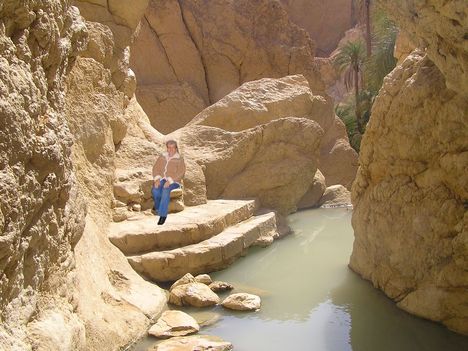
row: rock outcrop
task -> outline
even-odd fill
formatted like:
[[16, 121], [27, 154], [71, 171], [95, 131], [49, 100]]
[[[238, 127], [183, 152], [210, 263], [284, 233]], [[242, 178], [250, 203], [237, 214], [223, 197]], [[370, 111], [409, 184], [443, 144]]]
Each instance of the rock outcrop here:
[[292, 21], [300, 27], [306, 30], [310, 36], [316, 43], [316, 55], [322, 57], [326, 57], [337, 47], [338, 43], [346, 31], [352, 27], [352, 12], [350, 0], [330, 0], [326, 1], [320, 0], [280, 0], [288, 13]]
[[467, 100], [463, 94], [447, 89], [445, 77], [430, 59], [428, 54], [414, 52], [387, 77], [374, 106], [372, 116], [361, 145], [360, 166], [353, 188], [353, 202], [355, 210], [352, 221], [355, 232], [355, 240], [350, 267], [398, 302], [398, 306], [419, 316], [443, 323], [453, 330], [468, 334], [468, 311], [466, 307], [467, 298], [468, 218], [466, 207], [468, 196], [468, 185], [466, 176], [468, 139]]
[[[151, 317], [160, 312], [166, 299], [161, 289], [146, 282], [133, 271], [125, 258], [107, 239], [114, 173], [115, 150], [129, 128], [126, 123], [124, 110], [135, 88], [135, 80], [128, 68], [128, 47], [131, 37], [131, 28], [135, 27], [141, 2], [119, 1], [93, 2], [96, 11], [85, 11], [89, 19], [97, 20], [101, 9], [118, 15], [99, 18], [107, 24], [83, 21], [77, 8], [64, 1], [39, 1], [17, 2], [11, 1], [0, 5], [1, 85], [0, 178], [2, 238], [0, 242], [0, 308], [1, 312], [0, 345], [1, 349], [74, 350], [113, 350], [129, 343], [149, 325]], [[127, 29], [119, 32], [120, 20]], [[124, 8], [133, 6], [131, 13]], [[81, 7], [85, 2], [74, 2]]]
[[246, 82], [266, 77], [282, 77], [287, 75], [302, 73], [307, 79], [315, 95], [323, 91], [324, 87], [314, 63], [314, 47], [306, 32], [302, 30], [289, 21], [287, 13], [279, 2], [267, 0], [253, 1], [243, 0], [230, 2], [222, 0], [206, 0], [200, 1], [152, 0], [141, 24], [138, 36], [132, 48], [131, 66], [138, 78], [137, 98], [156, 129], [166, 134], [184, 126], [188, 122], [199, 112]]
[[[76, 177], [73, 172], [71, 149], [73, 140], [64, 115], [64, 100], [63, 91], [67, 74], [73, 66], [76, 57], [87, 45], [87, 29], [77, 10], [59, 1], [37, 1], [23, 2], [2, 2], [0, 9], [0, 230], [0, 349], [29, 349], [28, 337], [33, 338], [37, 349], [57, 350], [54, 344], [56, 332], [64, 339], [62, 350], [83, 349], [85, 345], [85, 325], [73, 312], [74, 306], [71, 290], [67, 287], [73, 284], [73, 270], [75, 263], [73, 249], [83, 233], [85, 210], [83, 198], [79, 193]], [[52, 331], [46, 325], [57, 320], [57, 329]]]
[[467, 52], [466, 47], [468, 20], [466, 1], [462, 0], [454, 0], [447, 2], [436, 0], [427, 1], [423, 0], [416, 0], [412, 1], [402, 0], [390, 1], [378, 0], [377, 2], [388, 12], [408, 35], [411, 42], [418, 47], [427, 48], [428, 55], [442, 73], [446, 81], [447, 88], [466, 96], [468, 95], [468, 63], [466, 58]]
[[[227, 131], [237, 132], [281, 118], [290, 117], [305, 118], [317, 122], [323, 132], [323, 136], [320, 142], [319, 161], [318, 166], [325, 177], [326, 185], [341, 184], [349, 188], [354, 180], [357, 164], [357, 154], [349, 144], [344, 125], [334, 114], [332, 103], [320, 95], [315, 95], [310, 88], [307, 80], [301, 74], [277, 79], [268, 78], [246, 83], [236, 90], [200, 113], [189, 123], [187, 128], [196, 125], [202, 125], [220, 128]], [[308, 141], [308, 137], [300, 134], [280, 137], [283, 142], [290, 142], [294, 144], [300, 140]], [[209, 195], [211, 184], [207, 177], [208, 191]]]

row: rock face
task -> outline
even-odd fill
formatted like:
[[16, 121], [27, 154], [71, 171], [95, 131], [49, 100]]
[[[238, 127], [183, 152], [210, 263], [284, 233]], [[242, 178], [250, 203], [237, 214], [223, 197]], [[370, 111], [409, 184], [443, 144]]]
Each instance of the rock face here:
[[322, 92], [324, 88], [314, 64], [314, 47], [307, 34], [289, 21], [287, 13], [278, 2], [267, 0], [253, 1], [243, 0], [230, 2], [222, 0], [205, 0], [201, 1], [151, 0], [135, 42], [132, 47], [131, 66], [138, 78], [137, 97], [154, 127], [165, 134], [182, 127], [207, 106], [217, 101], [245, 82], [259, 79], [263, 77], [281, 77], [292, 74], [302, 73], [307, 79], [314, 93]]
[[[113, 17], [101, 20], [109, 25], [83, 21], [76, 7], [70, 7], [70, 1], [51, 1], [3, 2], [0, 8], [0, 70], [1, 74], [0, 141], [2, 145], [0, 153], [0, 225], [2, 229], [0, 244], [0, 271], [1, 349], [38, 350], [113, 350], [130, 342], [149, 325], [151, 317], [159, 313], [166, 300], [162, 290], [144, 281], [132, 270], [124, 256], [108, 242], [106, 229], [109, 223], [116, 144], [121, 142], [127, 131], [124, 109], [135, 87], [125, 56], [131, 35], [123, 35]], [[116, 13], [128, 33], [137, 24], [130, 17], [137, 15], [140, 2], [120, 1], [93, 1], [101, 10]], [[123, 8], [131, 3], [135, 11], [131, 13]], [[99, 13], [90, 10], [88, 19]]]
[[392, 16], [408, 35], [411, 41], [421, 47], [427, 48], [429, 56], [445, 77], [447, 88], [458, 92], [465, 96], [468, 96], [468, 64], [466, 58], [466, 29], [468, 25], [468, 21], [466, 1], [462, 0], [455, 0], [448, 2], [433, 0], [429, 3], [424, 0], [409, 1], [405, 0], [390, 1], [378, 0], [379, 4]]
[[[332, 103], [319, 95], [314, 95], [309, 87], [308, 81], [301, 74], [277, 79], [268, 78], [246, 83], [242, 86], [196, 116], [187, 126], [202, 125], [220, 128], [229, 131], [241, 131], [282, 117], [296, 117], [305, 118], [316, 121], [324, 132], [320, 145], [319, 166], [327, 185], [340, 184], [350, 187], [354, 179], [357, 166], [357, 153], [350, 147], [344, 125], [334, 114]], [[289, 137], [294, 144], [294, 139], [303, 139], [299, 134], [295, 137], [292, 133]], [[284, 135], [281, 140], [288, 141]], [[207, 178], [208, 188], [210, 184]]]
[[[318, 124], [313, 121], [302, 118], [283, 118], [240, 132], [229, 132], [216, 128], [196, 125], [179, 130], [175, 135], [183, 144], [192, 146], [186, 152], [187, 156], [197, 161], [204, 169], [208, 198], [247, 198], [258, 197], [262, 207], [275, 209], [284, 214], [294, 211], [299, 200], [305, 193], [312, 182], [317, 167], [318, 149], [322, 132]], [[264, 176], [268, 174], [275, 174], [274, 178]], [[294, 175], [290, 169], [295, 169]]]
[[[0, 240], [0, 349], [29, 349], [27, 337], [33, 334], [39, 348], [55, 350], [53, 333], [63, 333], [62, 350], [83, 349], [85, 339], [84, 324], [73, 314], [72, 297], [67, 287], [73, 280], [72, 271], [75, 263], [72, 251], [83, 233], [85, 209], [83, 197], [78, 194], [76, 178], [72, 170], [71, 146], [73, 139], [64, 117], [64, 105], [63, 90], [67, 73], [72, 67], [76, 56], [86, 47], [87, 39], [86, 26], [76, 10], [58, 1], [35, 1], [21, 2], [9, 1], [0, 5], [0, 220], [1, 235]], [[47, 330], [47, 323], [54, 320], [62, 324], [53, 332]]]
[[[468, 130], [466, 90], [458, 92], [447, 89], [445, 76], [429, 58], [431, 50], [426, 54], [414, 52], [385, 79], [385, 83], [374, 105], [372, 116], [361, 145], [360, 166], [352, 193], [355, 210], [352, 221], [355, 232], [355, 240], [350, 266], [396, 301], [400, 307], [419, 316], [444, 323], [447, 327], [468, 335], [467, 284], [468, 250], [468, 214], [466, 210], [468, 187], [466, 172], [468, 161]], [[453, 68], [443, 66], [450, 78]], [[450, 86], [461, 85], [461, 81], [452, 80]]]
[[346, 31], [352, 27], [351, 4], [351, 0], [330, 0], [326, 1], [320, 0], [281, 0], [292, 21], [300, 27], [307, 31], [316, 44], [316, 52], [317, 56], [327, 56], [336, 48], [338, 43]]

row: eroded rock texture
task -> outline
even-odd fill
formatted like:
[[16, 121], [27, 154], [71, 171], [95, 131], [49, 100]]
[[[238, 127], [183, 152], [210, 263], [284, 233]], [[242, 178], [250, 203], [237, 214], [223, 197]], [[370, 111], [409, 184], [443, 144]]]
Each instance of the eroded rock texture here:
[[314, 93], [322, 92], [324, 88], [314, 64], [314, 47], [307, 34], [289, 21], [287, 13], [279, 2], [267, 0], [255, 1], [243, 0], [239, 1], [211, 0], [198, 1], [172, 0], [153, 1], [149, 5], [136, 40], [132, 48], [131, 65], [138, 78], [137, 96], [138, 100], [149, 117], [153, 126], [165, 134], [183, 126], [206, 107], [220, 99], [245, 82], [267, 77], [277, 78], [292, 74], [301, 73], [307, 78]]
[[[72, 251], [83, 232], [85, 209], [83, 198], [78, 195], [76, 179], [72, 170], [71, 147], [73, 139], [64, 116], [64, 80], [80, 50], [84, 49], [87, 42], [87, 30], [77, 10], [60, 1], [30, 1], [26, 2], [8, 1], [0, 5], [0, 220], [1, 235], [0, 240], [0, 349], [29, 349], [25, 341], [28, 336], [34, 337], [37, 348], [53, 345], [54, 333], [63, 333], [63, 350], [83, 347], [84, 325], [72, 313], [71, 294], [66, 288], [73, 283], [71, 273], [75, 263]], [[56, 331], [47, 330], [46, 324], [55, 318], [61, 324]]]
[[[109, 221], [116, 146], [127, 133], [125, 108], [132, 93], [131, 75], [121, 55], [131, 42], [104, 24], [84, 21], [76, 7], [71, 7], [67, 1], [7, 1], [0, 4], [0, 145], [0, 273], [0, 350], [114, 350], [132, 341], [150, 322], [150, 318], [159, 312], [166, 299], [160, 289], [142, 280], [131, 268], [122, 254], [108, 242], [106, 229]], [[136, 3], [119, 1], [118, 7], [125, 5], [129, 8]]]
[[387, 77], [377, 100], [362, 143], [358, 174], [353, 187], [353, 202], [355, 206], [352, 223], [355, 230], [355, 240], [350, 266], [396, 301], [400, 307], [414, 314], [443, 323], [452, 329], [466, 334], [468, 323], [467, 289], [468, 277], [468, 214], [465, 207], [468, 197], [467, 167], [468, 163], [468, 121], [466, 117], [468, 102], [464, 96], [447, 88], [444, 76], [429, 58], [421, 52], [415, 52]]
[[[215, 127], [230, 131], [241, 131], [279, 118], [290, 117], [306, 118], [317, 122], [324, 133], [319, 147], [319, 167], [324, 176], [327, 185], [340, 184], [350, 188], [355, 176], [357, 165], [357, 154], [350, 146], [343, 123], [334, 115], [332, 103], [321, 95], [315, 95], [304, 76], [296, 75], [275, 79], [266, 78], [256, 81], [248, 82], [202, 112], [195, 117], [188, 125], [203, 125]], [[290, 135], [291, 139], [302, 139], [300, 135]]]
[[361, 145], [360, 167], [353, 189], [355, 242], [350, 266], [398, 302], [398, 306], [414, 314], [440, 322], [461, 333], [468, 334], [468, 286], [468, 218], [466, 207], [468, 196], [467, 170], [468, 166], [468, 121], [467, 54], [465, 33], [468, 26], [468, 10], [464, 1], [400, 1], [379, 1], [401, 26], [411, 42], [425, 47], [424, 51], [414, 52], [388, 76], [374, 106], [372, 117]]
[[429, 57], [441, 71], [445, 78], [447, 87], [464, 95], [468, 96], [468, 57], [466, 43], [467, 39], [468, 15], [467, 4], [465, 0], [416, 0], [412, 1], [404, 0], [388, 1], [378, 0], [379, 5], [383, 7], [399, 24], [410, 37], [410, 41], [419, 47], [427, 48]]
[[316, 52], [317, 56], [327, 56], [337, 47], [338, 43], [346, 31], [352, 27], [351, 0], [330, 0], [326, 1], [320, 0], [280, 0], [287, 11], [292, 21], [307, 31], [316, 44]]

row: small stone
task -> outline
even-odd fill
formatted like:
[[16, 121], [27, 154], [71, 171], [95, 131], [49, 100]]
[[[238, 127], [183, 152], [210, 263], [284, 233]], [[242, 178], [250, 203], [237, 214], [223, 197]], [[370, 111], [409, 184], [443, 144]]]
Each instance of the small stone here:
[[208, 285], [209, 285], [213, 282], [212, 281], [211, 277], [207, 274], [200, 274], [195, 277], [195, 281], [201, 283]]
[[181, 311], [172, 310], [170, 311], [165, 311], [155, 324], [149, 329], [148, 333], [158, 338], [163, 339], [176, 336], [183, 336], [191, 334], [196, 333], [200, 330], [200, 326], [194, 318], [187, 314]]
[[118, 207], [120, 208], [115, 208], [113, 211], [112, 218], [114, 222], [120, 222], [126, 220], [128, 216], [127, 208], [123, 207]]
[[226, 291], [231, 290], [235, 287], [234, 286], [226, 282], [218, 281], [213, 281], [209, 286], [210, 289], [215, 292], [222, 292]]
[[222, 306], [229, 309], [242, 311], [246, 311], [259, 310], [261, 303], [260, 297], [252, 294], [242, 293], [236, 293], [238, 294], [233, 294], [229, 296], [222, 302]]
[[176, 287], [180, 285], [182, 285], [195, 282], [195, 279], [192, 274], [188, 273], [173, 283], [169, 290], [170, 291], [171, 291]]
[[169, 296], [169, 303], [181, 306], [187, 306], [202, 307], [215, 305], [219, 303], [220, 299], [207, 285], [200, 283], [195, 282], [187, 284], [179, 285], [172, 289]]
[[132, 206], [132, 210], [138, 212], [142, 211], [141, 210], [141, 205], [139, 204], [133, 204]]

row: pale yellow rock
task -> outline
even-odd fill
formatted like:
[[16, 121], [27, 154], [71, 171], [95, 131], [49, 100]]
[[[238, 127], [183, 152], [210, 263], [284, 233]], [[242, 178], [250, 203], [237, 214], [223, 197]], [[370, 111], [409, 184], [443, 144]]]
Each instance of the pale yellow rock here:
[[302, 75], [296, 75], [275, 79], [266, 78], [246, 83], [213, 105], [209, 107], [196, 116], [187, 126], [203, 125], [221, 128], [228, 131], [240, 131], [267, 123], [273, 120], [285, 117], [297, 117], [311, 119], [318, 123], [324, 132], [320, 147], [320, 168], [325, 178], [327, 185], [341, 184], [350, 189], [357, 167], [357, 154], [350, 146], [344, 125], [333, 112], [332, 102], [319, 95], [313, 95], [308, 82]]
[[191, 334], [196, 333], [200, 330], [200, 327], [196, 320], [188, 314], [181, 311], [172, 310], [170, 311], [165, 311], [155, 324], [148, 330], [148, 334], [149, 334], [161, 339], [166, 339], [172, 337], [183, 336]]
[[210, 285], [212, 282], [212, 281], [211, 277], [207, 274], [200, 274], [195, 277], [195, 281], [202, 283], [206, 285]]
[[[466, 242], [467, 214], [464, 201], [468, 196], [468, 184], [466, 175], [468, 136], [468, 122], [466, 115], [468, 104], [464, 91], [457, 92], [447, 89], [444, 74], [429, 59], [430, 48], [427, 55], [421, 51], [412, 53], [386, 79], [373, 108], [373, 113], [361, 145], [360, 168], [352, 192], [354, 211], [352, 220], [356, 238], [349, 266], [397, 301], [400, 307], [419, 316], [444, 323], [448, 327], [461, 333], [468, 334], [468, 311], [461, 307], [468, 297], [466, 288], [467, 276], [465, 259], [468, 255], [468, 246], [461, 243]], [[430, 32], [445, 29], [432, 25]], [[404, 17], [400, 23], [407, 24]]]
[[[166, 296], [160, 288], [145, 281], [129, 267], [128, 262], [119, 250], [110, 243], [107, 237], [113, 199], [113, 186], [116, 160], [114, 135], [112, 121], [116, 116], [124, 116], [125, 95], [114, 86], [110, 71], [97, 61], [90, 58], [78, 58], [67, 80], [66, 113], [68, 125], [74, 136], [72, 155], [81, 192], [86, 198], [87, 209], [86, 224], [82, 237], [74, 248], [76, 269], [73, 288], [77, 314], [86, 326], [86, 342], [89, 349], [109, 350], [118, 348], [129, 343], [148, 327], [152, 317], [160, 313], [166, 301]], [[138, 214], [129, 210], [129, 214]]]
[[[287, 12], [277, 4], [273, 5], [269, 0], [228, 2], [221, 0], [199, 1], [151, 0], [132, 49], [131, 65], [138, 79], [137, 97], [157, 130], [167, 133], [183, 126], [196, 114], [246, 82], [265, 77], [282, 77], [290, 74], [303, 73], [315, 92], [323, 91], [324, 87], [319, 75], [313, 64], [314, 56], [314, 45], [306, 33], [289, 21]], [[251, 35], [254, 25], [256, 36]]]
[[183, 285], [191, 283], [196, 282], [194, 277], [192, 274], [188, 273], [173, 283], [170, 288], [169, 291], [171, 291], [176, 287], [180, 285]]
[[195, 336], [177, 337], [164, 341], [148, 349], [148, 351], [190, 351], [199, 350], [222, 351], [229, 351], [234, 349], [231, 343], [225, 341], [218, 337], [214, 336], [200, 335]]
[[[413, 1], [403, 0], [392, 1], [378, 0], [377, 3], [385, 9], [388, 13], [408, 35], [411, 42], [418, 43], [427, 48], [428, 55], [445, 77], [448, 88], [466, 97], [468, 96], [468, 64], [466, 58], [466, 29], [468, 25], [468, 10], [465, 0], [453, 0], [449, 2], [438, 0], [428, 2], [424, 0], [417, 0]], [[417, 17], [417, 22], [413, 19]]]
[[219, 297], [206, 285], [198, 282], [180, 285], [179, 285], [174, 288], [170, 291], [169, 302], [170, 303], [181, 306], [186, 306], [203, 307], [215, 305], [219, 303], [220, 301]]
[[243, 311], [252, 311], [259, 310], [261, 305], [261, 301], [260, 297], [252, 294], [242, 293], [235, 293], [237, 294], [232, 294], [222, 301], [222, 306], [228, 309]]
[[[249, 219], [257, 209], [257, 203], [253, 200], [211, 200], [206, 204], [188, 208], [179, 214], [169, 215], [164, 226], [157, 226], [158, 217], [151, 215], [141, 215], [132, 220], [119, 223], [112, 223], [109, 228], [109, 240], [126, 254], [137, 254], [150, 251], [158, 251], [191, 245], [207, 239], [219, 233], [228, 227]], [[173, 280], [180, 278], [185, 272], [177, 277]]]
[[335, 185], [327, 188], [318, 202], [318, 205], [323, 208], [344, 207], [351, 207], [351, 193], [344, 186], [340, 185]]
[[0, 350], [29, 350], [33, 347], [39, 350], [57, 350], [62, 341], [62, 350], [80, 350], [86, 347], [84, 324], [74, 309], [73, 296], [74, 246], [82, 238], [86, 208], [84, 198], [80, 193], [70, 149], [74, 139], [68, 127], [65, 114], [64, 87], [68, 72], [72, 69], [75, 57], [86, 48], [88, 31], [77, 10], [65, 2], [32, 0], [25, 2], [2, 2], [0, 9], [0, 106], [0, 214]]
[[[195, 274], [199, 273], [216, 271], [228, 266], [245, 253], [249, 246], [258, 245], [257, 239], [268, 236], [275, 238], [279, 236], [276, 226], [276, 216], [274, 212], [268, 212], [261, 215], [257, 215], [230, 226], [219, 233], [203, 241], [199, 240], [194, 244], [170, 250], [145, 253], [128, 257], [130, 263], [135, 270], [152, 280], [159, 281], [173, 281], [180, 278], [188, 272]], [[176, 214], [168, 217], [168, 221], [173, 217], [180, 216]], [[184, 233], [181, 227], [177, 233]], [[196, 236], [196, 230], [192, 235]]]
[[330, 0], [326, 1], [320, 0], [281, 0], [281, 2], [290, 16], [291, 20], [300, 27], [305, 29], [309, 34], [312, 40], [314, 40], [317, 46], [316, 51], [316, 56], [327, 56], [337, 47], [338, 43], [346, 31], [352, 26], [351, 9], [350, 2], [346, 0]]
[[297, 205], [298, 209], [308, 208], [317, 206], [320, 199], [325, 191], [326, 187], [325, 182], [325, 178], [321, 172], [317, 170], [312, 183], [307, 191], [301, 199]]

